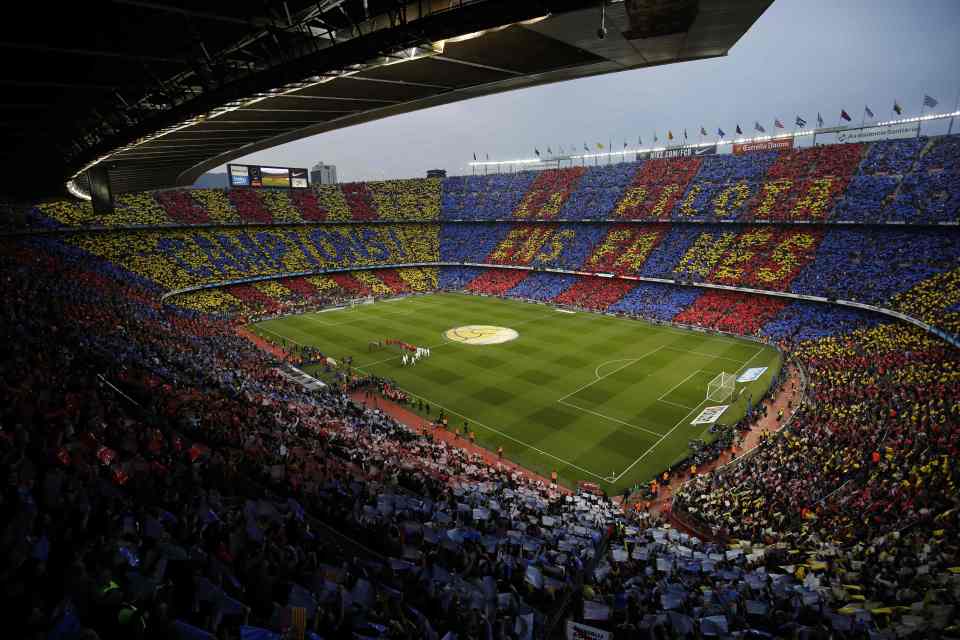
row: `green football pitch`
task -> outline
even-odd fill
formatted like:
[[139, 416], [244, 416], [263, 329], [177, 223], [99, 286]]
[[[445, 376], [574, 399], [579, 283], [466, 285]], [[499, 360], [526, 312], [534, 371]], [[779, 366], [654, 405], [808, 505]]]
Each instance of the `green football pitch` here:
[[[774, 348], [748, 341], [587, 312], [572, 313], [544, 305], [495, 298], [446, 293], [403, 298], [264, 321], [248, 328], [271, 342], [314, 346], [337, 361], [352, 355], [355, 369], [394, 380], [397, 387], [430, 403], [434, 417], [443, 408], [451, 429], [467, 421], [479, 444], [493, 451], [502, 445], [505, 457], [544, 476], [556, 469], [563, 484], [572, 485], [581, 480], [595, 482], [610, 494], [647, 481], [687, 455], [691, 439], [709, 438], [709, 424], [690, 424], [705, 407], [730, 403], [717, 422], [727, 425], [744, 415], [748, 397], [761, 398], [780, 367], [780, 356]], [[705, 400], [708, 382], [723, 371], [736, 375], [757, 366], [768, 368], [755, 382], [737, 385], [731, 400], [721, 403]], [[448, 331], [473, 324], [515, 330], [516, 338], [496, 344], [471, 344], [449, 338]], [[432, 350], [414, 366], [402, 366], [402, 353], [397, 347], [372, 348], [370, 342], [393, 339]], [[460, 330], [453, 338], [482, 341], [512, 332]]]

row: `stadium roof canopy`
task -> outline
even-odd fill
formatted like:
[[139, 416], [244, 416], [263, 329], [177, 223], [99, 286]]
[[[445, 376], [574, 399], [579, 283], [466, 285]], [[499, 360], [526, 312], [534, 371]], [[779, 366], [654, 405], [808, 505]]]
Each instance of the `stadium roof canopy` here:
[[[197, 3], [186, 0], [115, 0], [104, 2], [38, 6], [36, 19], [8, 19], [0, 43], [8, 62], [0, 72], [3, 95], [0, 140], [8, 188], [20, 187], [40, 196], [62, 191], [64, 183], [96, 165], [107, 166], [113, 193], [189, 185], [204, 171], [252, 152], [319, 133], [414, 110], [523, 87], [643, 67], [725, 55], [773, 0], [629, 0], [604, 4], [597, 0], [304, 0]], [[607, 32], [598, 37], [603, 12]]]

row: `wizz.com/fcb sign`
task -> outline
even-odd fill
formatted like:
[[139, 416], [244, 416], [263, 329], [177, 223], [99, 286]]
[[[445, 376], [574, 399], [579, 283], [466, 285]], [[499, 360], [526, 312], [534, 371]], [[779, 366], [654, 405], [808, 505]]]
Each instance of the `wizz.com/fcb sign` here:
[[791, 149], [794, 145], [794, 138], [792, 136], [785, 138], [780, 138], [771, 140], [747, 143], [733, 143], [733, 154], [738, 155], [753, 152]]

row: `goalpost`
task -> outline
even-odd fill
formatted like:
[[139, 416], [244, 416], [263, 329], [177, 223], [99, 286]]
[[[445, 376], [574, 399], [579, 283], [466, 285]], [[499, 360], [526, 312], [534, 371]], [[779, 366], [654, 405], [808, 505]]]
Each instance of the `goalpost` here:
[[716, 402], [726, 402], [732, 397], [735, 390], [735, 375], [728, 373], [722, 372], [714, 378], [708, 383], [706, 395], [706, 400]]
[[372, 304], [376, 301], [373, 296], [368, 296], [360, 298], [355, 298], [350, 300], [350, 307], [353, 308], [360, 305], [368, 304]]

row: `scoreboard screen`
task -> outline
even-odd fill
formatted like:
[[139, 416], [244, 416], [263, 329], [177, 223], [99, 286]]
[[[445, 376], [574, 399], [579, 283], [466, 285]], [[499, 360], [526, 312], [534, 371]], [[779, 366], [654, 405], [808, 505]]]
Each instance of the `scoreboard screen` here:
[[229, 164], [228, 169], [229, 184], [233, 187], [276, 188], [309, 188], [308, 169], [300, 168], [272, 167], [266, 166]]

